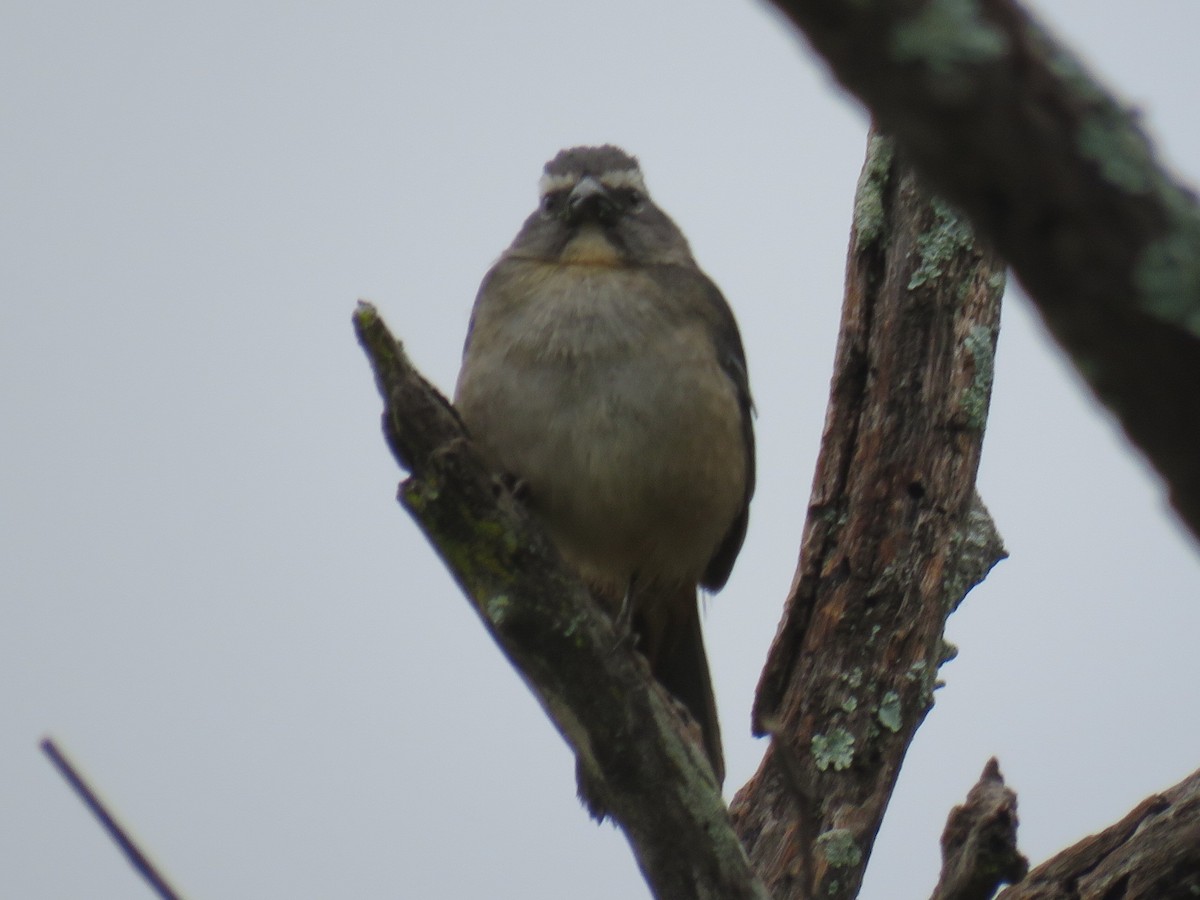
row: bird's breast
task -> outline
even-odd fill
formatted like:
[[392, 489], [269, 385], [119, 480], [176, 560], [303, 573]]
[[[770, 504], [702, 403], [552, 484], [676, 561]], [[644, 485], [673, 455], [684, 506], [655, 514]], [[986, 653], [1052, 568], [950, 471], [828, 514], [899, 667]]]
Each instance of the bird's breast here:
[[715, 345], [701, 318], [686, 315], [686, 303], [637, 270], [579, 266], [531, 266], [523, 277], [498, 286], [493, 310], [482, 295], [455, 400], [464, 420], [492, 466], [520, 477], [528, 485], [530, 501], [564, 554], [593, 578], [619, 584], [633, 575], [695, 584], [743, 503], [746, 463], [738, 395], [716, 356]]

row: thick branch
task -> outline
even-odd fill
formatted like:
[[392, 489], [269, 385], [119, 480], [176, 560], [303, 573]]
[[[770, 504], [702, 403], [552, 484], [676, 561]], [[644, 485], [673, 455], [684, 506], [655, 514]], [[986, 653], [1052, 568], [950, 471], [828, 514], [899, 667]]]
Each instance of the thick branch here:
[[1089, 384], [1168, 483], [1173, 504], [1194, 534], [1200, 537], [1200, 345], [1200, 213], [1193, 195], [1162, 169], [1139, 126], [1136, 111], [1125, 108], [1013, 0], [774, 0], [829, 64], [837, 78], [868, 106], [883, 131], [893, 135], [927, 183], [965, 212], [1014, 269], [1051, 330]]
[[1190, 900], [1200, 895], [1200, 769], [1166, 792], [1145, 799], [1120, 822], [1075, 844], [1033, 870], [1026, 879], [1002, 892], [996, 900], [1167, 900]]
[[996, 759], [992, 758], [985, 767], [976, 785], [971, 789], [965, 802], [951, 811], [941, 839], [943, 862], [940, 880], [930, 900], [989, 900], [1001, 884], [1017, 882], [1028, 873], [1028, 860], [1017, 850], [1017, 795], [1005, 785]]
[[802, 545], [800, 566], [760, 683], [754, 713], [755, 729], [774, 738], [758, 773], [733, 801], [734, 818], [759, 875], [779, 898], [854, 898], [906, 748], [931, 705], [939, 665], [952, 654], [941, 638], [947, 615], [1004, 553], [990, 518], [975, 494], [974, 484], [989, 399], [1003, 275], [998, 261], [945, 204], [921, 194], [910, 171], [894, 158], [891, 141], [873, 136], [857, 197], [843, 315], [827, 417]]
[[397, 459], [413, 476], [402, 485], [400, 498], [441, 555], [500, 648], [518, 670], [595, 783], [604, 787], [606, 806], [628, 838], [645, 877], [658, 898], [765, 899], [731, 825], [711, 769], [696, 741], [685, 736], [682, 718], [627, 641], [619, 641], [609, 619], [578, 580], [567, 571], [535, 522], [482, 466], [450, 404], [417, 373], [372, 306], [361, 302], [353, 318], [358, 338], [371, 363], [384, 404], [383, 431]]

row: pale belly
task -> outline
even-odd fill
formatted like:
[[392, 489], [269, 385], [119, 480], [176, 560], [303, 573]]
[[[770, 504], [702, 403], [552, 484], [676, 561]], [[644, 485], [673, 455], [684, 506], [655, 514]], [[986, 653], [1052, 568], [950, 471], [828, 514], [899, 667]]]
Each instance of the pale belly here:
[[504, 343], [475, 342], [470, 366], [460, 380], [456, 404], [490, 466], [524, 480], [531, 508], [540, 516], [563, 555], [590, 579], [623, 591], [632, 576], [668, 583], [696, 583], [738, 514], [744, 499], [746, 461], [739, 400], [698, 323], [647, 335], [620, 353], [566, 354], [516, 352]]

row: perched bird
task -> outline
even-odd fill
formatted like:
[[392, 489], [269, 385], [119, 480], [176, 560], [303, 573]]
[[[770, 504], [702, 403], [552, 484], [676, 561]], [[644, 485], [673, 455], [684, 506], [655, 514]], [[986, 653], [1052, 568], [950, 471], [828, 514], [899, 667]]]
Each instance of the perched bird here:
[[[742, 342], [731, 311], [717, 287], [696, 265], [682, 231], [650, 200], [637, 160], [613, 145], [565, 149], [544, 166], [539, 205], [483, 280], [473, 310], [454, 402], [487, 464], [521, 484], [524, 498], [559, 550], [617, 615], [622, 610], [655, 677], [695, 718], [718, 781], [723, 781], [724, 766], [716, 708], [700, 626], [697, 586], [714, 592], [724, 586], [744, 539], [755, 476], [752, 406]], [[595, 813], [599, 804], [581, 778], [581, 794]]]

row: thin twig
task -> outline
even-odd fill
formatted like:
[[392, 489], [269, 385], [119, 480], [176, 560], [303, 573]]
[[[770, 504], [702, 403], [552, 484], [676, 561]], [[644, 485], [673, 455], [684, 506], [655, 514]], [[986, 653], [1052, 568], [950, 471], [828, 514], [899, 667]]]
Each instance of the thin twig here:
[[162, 900], [182, 900], [181, 896], [169, 883], [137, 845], [125, 828], [112, 815], [98, 796], [74, 766], [63, 754], [52, 739], [46, 738], [39, 743], [41, 748], [61, 775], [71, 786], [126, 856], [131, 864]]

